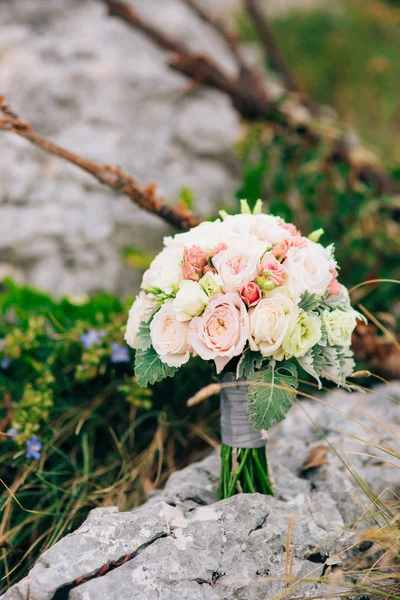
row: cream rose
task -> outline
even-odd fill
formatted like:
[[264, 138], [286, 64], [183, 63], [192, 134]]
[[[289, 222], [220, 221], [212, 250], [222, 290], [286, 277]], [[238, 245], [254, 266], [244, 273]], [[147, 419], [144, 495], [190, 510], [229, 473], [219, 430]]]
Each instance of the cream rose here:
[[249, 341], [250, 347], [253, 351], [259, 351], [265, 356], [273, 356], [279, 351], [286, 335], [291, 329], [294, 323], [298, 313], [298, 309], [294, 303], [288, 297], [282, 293], [274, 291], [268, 297], [261, 300], [255, 308], [250, 309], [249, 313], [250, 327], [250, 337]]
[[249, 332], [248, 315], [245, 305], [236, 293], [228, 293], [216, 296], [212, 299], [201, 317], [194, 318], [190, 324], [188, 342], [203, 360], [214, 360], [217, 368], [219, 374], [225, 366], [232, 358], [241, 354], [247, 342]]
[[188, 340], [188, 324], [177, 320], [175, 312], [173, 308], [173, 301], [167, 301], [154, 316], [150, 324], [150, 332], [153, 347], [163, 362], [170, 366], [179, 367], [189, 361], [190, 356]]
[[282, 220], [278, 217], [270, 215], [260, 214], [256, 215], [246, 214], [228, 216], [223, 222], [221, 226], [222, 233], [225, 238], [234, 235], [257, 238], [263, 241], [267, 246], [290, 237], [291, 234], [281, 226]]
[[249, 243], [245, 245], [238, 240], [235, 242], [230, 241], [227, 249], [220, 252], [213, 258], [213, 264], [216, 269], [222, 281], [222, 288], [224, 292], [233, 292], [241, 290], [248, 281], [254, 280], [258, 273], [259, 260], [265, 247], [262, 243], [258, 242], [256, 245]]
[[164, 245], [168, 248], [179, 248], [188, 247], [195, 245], [200, 247], [205, 250], [210, 250], [216, 247], [223, 239], [223, 235], [220, 230], [221, 221], [218, 219], [212, 222], [206, 221], [184, 233], [177, 234], [172, 237], [164, 237]]
[[176, 314], [177, 321], [187, 321], [201, 314], [208, 303], [209, 299], [207, 295], [200, 285], [197, 282], [189, 280], [185, 280], [181, 282], [179, 290], [173, 302], [173, 308]]
[[311, 293], [322, 295], [327, 290], [332, 279], [331, 266], [332, 260], [330, 260], [327, 250], [318, 244], [308, 241], [304, 248], [294, 247], [288, 249], [286, 259], [283, 263], [286, 273], [286, 283], [289, 294], [292, 298], [299, 298], [306, 290]]
[[160, 253], [153, 261], [150, 268], [144, 273], [142, 284], [142, 288], [151, 287], [157, 287], [169, 294], [179, 287], [179, 285], [183, 278], [182, 267], [183, 249], [174, 249], [164, 248]]
[[307, 353], [309, 349], [316, 345], [321, 340], [321, 323], [318, 316], [305, 312], [301, 312], [298, 316], [293, 326], [283, 340], [282, 348], [285, 358], [297, 357], [298, 358], [303, 356]]
[[152, 313], [155, 309], [154, 303], [142, 290], [136, 298], [129, 312], [129, 315], [125, 333], [125, 340], [129, 346], [130, 346], [134, 349], [138, 349], [137, 336], [140, 324], [149, 320]]
[[327, 334], [329, 345], [346, 346], [350, 345], [352, 333], [356, 325], [356, 316], [351, 308], [348, 312], [338, 309], [331, 311], [325, 310], [322, 314], [322, 318]]

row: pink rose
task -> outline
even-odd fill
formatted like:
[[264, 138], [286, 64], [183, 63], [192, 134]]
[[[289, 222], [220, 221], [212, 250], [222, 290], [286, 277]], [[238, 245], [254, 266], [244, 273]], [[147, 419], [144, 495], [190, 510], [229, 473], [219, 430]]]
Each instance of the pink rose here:
[[227, 249], [227, 245], [221, 241], [211, 253], [210, 256], [213, 257], [214, 257], [220, 252]]
[[290, 223], [285, 223], [280, 225], [283, 228], [291, 234], [291, 236], [295, 237], [300, 236], [300, 238], [302, 234], [301, 234], [300, 230], [298, 230], [294, 224]]
[[338, 273], [336, 269], [330, 271], [332, 278], [330, 283], [328, 287], [329, 293], [331, 295], [337, 295], [341, 294], [342, 289], [342, 285], [338, 282], [337, 277], [338, 279]]
[[188, 340], [193, 349], [204, 360], [214, 360], [217, 368], [217, 373], [221, 372], [226, 365], [232, 358], [241, 354], [246, 344], [249, 334], [249, 320], [246, 306], [236, 293], [228, 293], [214, 296], [207, 307], [202, 316], [194, 318], [190, 323]]
[[207, 256], [204, 250], [198, 246], [194, 245], [184, 249], [183, 258], [182, 269], [185, 280], [186, 279], [197, 281], [202, 277], [203, 270], [207, 262]]
[[209, 272], [215, 275], [216, 273], [216, 269], [210, 266], [206, 265], [203, 270], [203, 273], [204, 275]]
[[245, 304], [249, 307], [255, 306], [260, 300], [262, 296], [261, 288], [254, 282], [250, 281], [245, 284], [240, 293], [240, 296]]
[[285, 258], [289, 249], [293, 247], [302, 248], [306, 246], [307, 242], [305, 238], [301, 237], [295, 236], [277, 243], [273, 246], [272, 252], [275, 257], [279, 259]]
[[159, 356], [161, 361], [170, 366], [179, 367], [189, 361], [190, 356], [188, 340], [188, 323], [178, 321], [173, 306], [173, 301], [169, 301], [164, 304], [154, 316], [150, 324], [150, 330], [152, 345]]
[[266, 271], [270, 271], [269, 275], [265, 276], [269, 278], [274, 282], [276, 286], [280, 286], [284, 284], [286, 276], [286, 272], [284, 266], [274, 257], [269, 254], [264, 256], [259, 269], [259, 274], [262, 275]]

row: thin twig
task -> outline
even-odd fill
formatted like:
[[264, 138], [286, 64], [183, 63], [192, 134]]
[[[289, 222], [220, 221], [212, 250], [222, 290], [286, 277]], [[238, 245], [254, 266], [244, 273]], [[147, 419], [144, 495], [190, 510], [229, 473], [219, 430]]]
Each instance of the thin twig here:
[[287, 90], [293, 92], [300, 92], [299, 86], [284, 56], [281, 51], [274, 33], [263, 11], [261, 10], [257, 0], [244, 0], [245, 5], [248, 12], [253, 21], [265, 49], [267, 59], [270, 64], [278, 73], [281, 77], [284, 85]]
[[232, 76], [221, 66], [211, 58], [204, 54], [194, 52], [186, 46], [164, 32], [140, 15], [127, 3], [117, 0], [103, 0], [108, 10], [109, 15], [120, 18], [129, 26], [143, 33], [158, 47], [173, 55], [169, 62], [169, 66], [192, 80], [196, 83], [220, 90], [230, 98], [233, 105], [242, 116], [249, 120], [255, 120], [270, 117], [270, 112], [274, 110], [274, 105], [270, 102], [265, 87], [261, 84], [262, 78], [256, 70], [248, 68], [245, 73], [240, 73], [239, 77]]
[[4, 97], [0, 95], [0, 112], [2, 116], [0, 120], [0, 129], [16, 134], [26, 139], [36, 146], [48, 153], [59, 157], [77, 166], [93, 176], [101, 183], [119, 193], [127, 196], [136, 204], [146, 211], [157, 215], [169, 224], [178, 229], [185, 230], [197, 225], [199, 222], [191, 211], [182, 206], [176, 207], [166, 204], [163, 197], [156, 194], [156, 183], [143, 187], [131, 176], [123, 172], [120, 168], [106, 164], [100, 165], [84, 158], [73, 152], [55, 144], [35, 131], [27, 122], [21, 119], [6, 105]]
[[239, 67], [242, 72], [248, 72], [250, 68], [240, 49], [238, 36], [225, 27], [224, 23], [218, 18], [213, 16], [206, 10], [198, 4], [197, 0], [181, 0], [206, 23], [211, 27], [222, 37], [231, 53], [235, 59]]

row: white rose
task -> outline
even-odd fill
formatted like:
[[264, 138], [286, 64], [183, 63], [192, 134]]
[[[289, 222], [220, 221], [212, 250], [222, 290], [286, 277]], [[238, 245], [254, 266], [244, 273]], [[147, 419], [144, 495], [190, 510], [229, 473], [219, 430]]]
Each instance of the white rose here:
[[353, 310], [351, 308], [348, 312], [338, 309], [331, 311], [325, 310], [322, 314], [322, 320], [325, 326], [329, 344], [339, 346], [350, 346], [352, 333], [356, 325], [356, 316]]
[[154, 316], [150, 324], [150, 331], [153, 348], [159, 356], [162, 362], [174, 367], [179, 367], [187, 362], [190, 358], [189, 345], [187, 340], [188, 334], [188, 324], [178, 321], [173, 306], [173, 302], [169, 301], [163, 305], [159, 311]]
[[286, 335], [292, 328], [298, 313], [298, 308], [288, 297], [277, 291], [273, 291], [269, 297], [263, 299], [253, 308], [249, 310], [250, 324], [250, 333], [249, 344], [252, 351], [259, 351], [265, 356], [271, 356], [276, 355], [280, 361], [279, 351]]
[[275, 216], [262, 214], [257, 215], [243, 214], [228, 216], [223, 222], [221, 226], [221, 230], [224, 237], [235, 235], [244, 236], [252, 236], [264, 242], [266, 246], [289, 238], [291, 234], [280, 225], [281, 219]]
[[287, 286], [289, 294], [292, 298], [298, 298], [306, 291], [319, 295], [324, 294], [330, 284], [332, 277], [331, 268], [332, 260], [327, 250], [318, 244], [308, 241], [306, 246], [302, 248], [294, 247], [288, 249], [286, 259], [283, 264], [285, 268], [287, 276]]
[[137, 335], [141, 322], [147, 322], [155, 308], [151, 299], [142, 291], [136, 298], [129, 312], [129, 315], [125, 333], [125, 340], [129, 346], [135, 349], [138, 349], [137, 339]]
[[204, 310], [209, 300], [208, 296], [202, 288], [197, 282], [189, 280], [185, 280], [181, 282], [179, 290], [173, 302], [173, 308], [176, 314], [177, 321], [187, 321], [201, 314]]
[[171, 249], [188, 247], [195, 245], [205, 250], [214, 248], [222, 241], [220, 228], [221, 224], [220, 218], [212, 222], [206, 221], [184, 233], [178, 234], [172, 237], [164, 237], [164, 244], [166, 247]]
[[249, 281], [254, 280], [258, 273], [258, 268], [261, 256], [265, 249], [265, 244], [256, 240], [248, 240], [247, 245], [243, 241], [238, 239], [230, 238], [227, 242], [228, 247], [217, 254], [212, 260], [215, 267], [222, 281], [222, 288], [224, 292], [234, 292], [239, 290]]
[[149, 269], [144, 274], [142, 282], [142, 288], [156, 286], [165, 292], [170, 293], [179, 287], [179, 285], [183, 278], [182, 267], [183, 249], [177, 248], [176, 249], [164, 248], [153, 261]]

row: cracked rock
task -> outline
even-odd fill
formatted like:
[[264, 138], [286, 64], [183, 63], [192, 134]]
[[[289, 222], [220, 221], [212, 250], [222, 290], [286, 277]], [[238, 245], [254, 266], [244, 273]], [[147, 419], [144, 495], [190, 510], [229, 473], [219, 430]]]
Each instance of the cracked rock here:
[[[172, 475], [163, 490], [155, 494], [140, 508], [122, 514], [115, 508], [95, 509], [76, 532], [68, 535], [43, 554], [27, 577], [8, 591], [2, 600], [206, 600], [265, 600], [285, 590], [285, 599], [291, 597], [290, 585], [296, 597], [339, 597], [340, 589], [333, 590], [331, 582], [315, 582], [326, 570], [325, 561], [336, 558], [343, 564], [360, 552], [353, 526], [365, 510], [366, 499], [337, 455], [332, 450], [327, 456], [328, 464], [300, 475], [303, 462], [312, 446], [322, 443], [331, 444], [378, 495], [387, 487], [399, 492], [395, 468], [383, 463], [384, 453], [376, 449], [380, 469], [364, 455], [373, 453], [367, 441], [376, 441], [374, 431], [394, 447], [398, 448], [400, 423], [397, 404], [387, 398], [400, 399], [395, 390], [381, 385], [372, 394], [353, 394], [333, 391], [323, 397], [325, 405], [315, 401], [304, 401], [293, 407], [286, 420], [271, 433], [269, 457], [276, 479], [276, 497], [245, 494], [217, 502], [216, 497], [219, 474], [219, 457], [215, 454]], [[290, 561], [286, 552], [288, 527], [293, 520], [293, 528], [289, 540]]]

